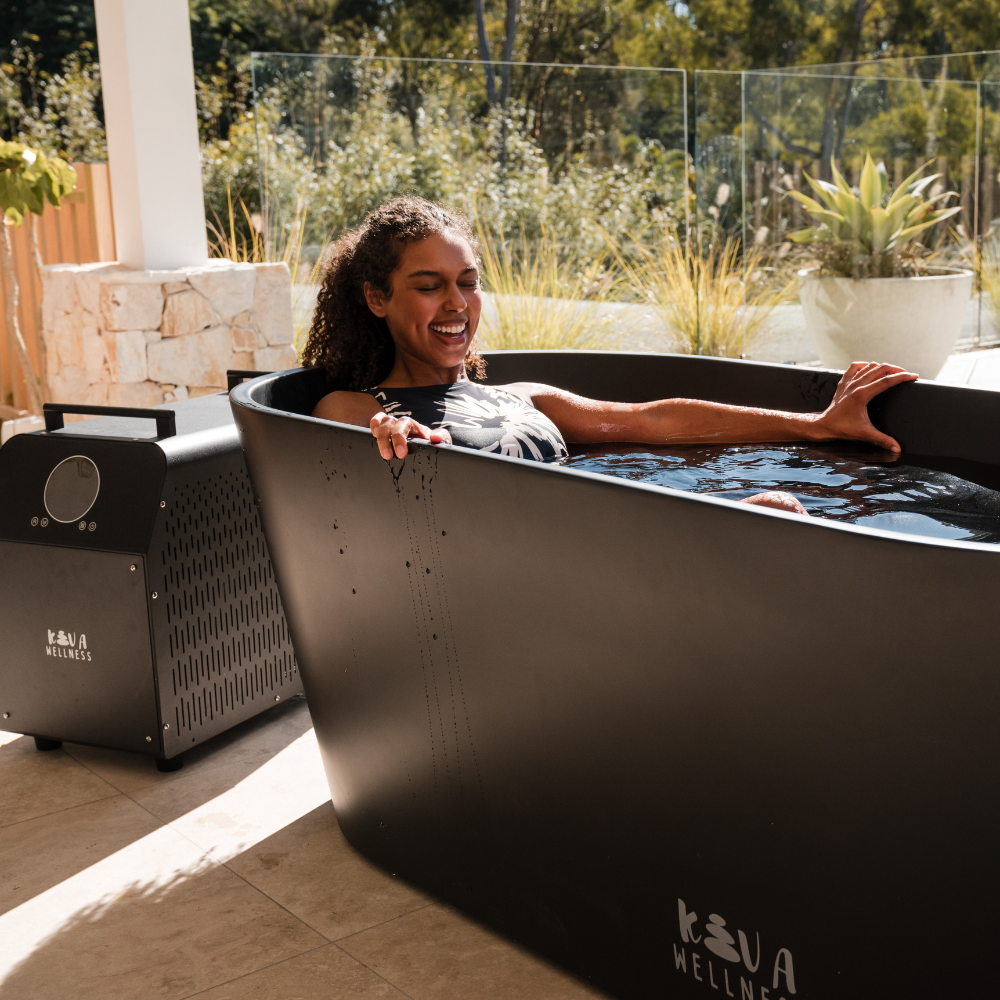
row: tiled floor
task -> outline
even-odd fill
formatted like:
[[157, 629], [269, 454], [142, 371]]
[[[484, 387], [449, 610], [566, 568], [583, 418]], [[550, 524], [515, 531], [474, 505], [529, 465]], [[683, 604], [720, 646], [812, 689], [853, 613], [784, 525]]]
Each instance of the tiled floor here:
[[942, 382], [986, 388], [1000, 388], [1000, 349], [992, 348], [951, 355], [936, 380]]
[[600, 994], [370, 864], [347, 844], [337, 826], [305, 702], [300, 697], [190, 752], [182, 771], [160, 775], [150, 759], [66, 744], [63, 751], [39, 753], [30, 738], [0, 733], [0, 991], [3, 1000], [172, 1000], [196, 996], [211, 1000], [312, 1000], [399, 997], [427, 1000], [487, 998], [583, 1000]]

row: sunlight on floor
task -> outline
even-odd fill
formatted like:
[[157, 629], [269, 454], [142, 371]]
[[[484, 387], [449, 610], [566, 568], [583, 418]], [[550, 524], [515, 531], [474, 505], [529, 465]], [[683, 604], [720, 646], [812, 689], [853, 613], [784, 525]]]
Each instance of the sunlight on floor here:
[[[95, 920], [110, 907], [134, 897], [153, 895], [241, 854], [329, 800], [328, 787], [314, 747], [315, 737], [311, 729], [232, 788], [142, 838], [0, 916], [0, 985], [10, 972], [64, 926], [81, 918]], [[1, 745], [20, 737], [3, 733]]]

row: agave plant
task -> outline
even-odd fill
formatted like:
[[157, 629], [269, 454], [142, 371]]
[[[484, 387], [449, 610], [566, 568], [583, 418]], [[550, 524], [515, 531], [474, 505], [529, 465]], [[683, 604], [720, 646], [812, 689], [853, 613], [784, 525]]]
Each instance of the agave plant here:
[[923, 193], [941, 174], [919, 177], [932, 160], [920, 167], [896, 188], [887, 201], [888, 179], [883, 162], [876, 165], [867, 153], [857, 193], [845, 181], [831, 157], [833, 183], [817, 180], [806, 174], [806, 179], [823, 203], [796, 191], [789, 191], [786, 195], [796, 199], [822, 225], [790, 234], [791, 239], [799, 243], [836, 242], [853, 244], [861, 253], [874, 257], [887, 252], [899, 252], [921, 232], [958, 213], [961, 206], [932, 210], [932, 205], [957, 195], [953, 190], [924, 199]]

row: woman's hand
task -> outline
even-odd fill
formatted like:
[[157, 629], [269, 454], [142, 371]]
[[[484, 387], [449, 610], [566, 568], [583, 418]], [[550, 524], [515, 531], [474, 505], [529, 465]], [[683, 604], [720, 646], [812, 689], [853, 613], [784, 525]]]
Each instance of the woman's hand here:
[[414, 438], [425, 440], [433, 444], [453, 444], [450, 432], [445, 429], [432, 430], [409, 417], [394, 417], [382, 410], [370, 419], [370, 428], [377, 441], [381, 456], [388, 461], [394, 456], [404, 459], [408, 453], [407, 439]]
[[787, 492], [781, 491], [769, 491], [751, 496], [738, 501], [746, 504], [763, 506], [798, 514], [809, 516], [805, 508], [795, 496]]
[[829, 438], [865, 441], [896, 453], [901, 451], [899, 444], [891, 437], [880, 432], [871, 423], [867, 410], [867, 403], [878, 394], [895, 385], [917, 379], [918, 375], [893, 365], [861, 362], [855, 362], [847, 369], [839, 382], [832, 402], [816, 421], [816, 428]]

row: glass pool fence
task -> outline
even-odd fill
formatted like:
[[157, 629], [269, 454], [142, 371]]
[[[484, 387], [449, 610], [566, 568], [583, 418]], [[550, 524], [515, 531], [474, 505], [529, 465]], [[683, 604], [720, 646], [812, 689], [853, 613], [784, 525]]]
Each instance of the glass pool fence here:
[[[925, 177], [937, 174], [922, 193], [929, 199], [948, 193], [933, 208], [956, 207], [958, 211], [914, 237], [934, 253], [933, 264], [973, 268], [977, 276], [958, 344], [959, 349], [1000, 343], [1000, 189], [1000, 55], [985, 53], [743, 72], [696, 71], [693, 88], [697, 226], [703, 240], [737, 239], [745, 251], [754, 247], [763, 266], [788, 271], [807, 256], [794, 236], [824, 221], [789, 193], [796, 191], [823, 202], [807, 178], [832, 183], [835, 169], [856, 194], [860, 192], [865, 159], [869, 154], [883, 179], [886, 199], [921, 166]], [[783, 331], [787, 354], [796, 340], [806, 349], [800, 315], [786, 304]]]
[[299, 260], [295, 300], [300, 337], [309, 322], [321, 249], [386, 199], [410, 192], [455, 206], [473, 218], [484, 244], [488, 298], [484, 314], [485, 347], [610, 347], [687, 351], [802, 363], [817, 360], [804, 327], [794, 276], [811, 251], [793, 238], [819, 221], [790, 191], [817, 198], [807, 179], [830, 183], [835, 171], [858, 193], [866, 156], [872, 155], [888, 197], [917, 169], [937, 175], [923, 193], [959, 210], [919, 235], [939, 265], [972, 267], [977, 277], [958, 343], [959, 349], [1000, 343], [1000, 181], [1000, 56], [980, 54], [743, 72], [697, 71], [689, 94], [684, 70], [264, 54], [254, 54], [252, 68], [263, 235], [269, 256]]
[[487, 63], [468, 61], [255, 54], [251, 62], [263, 216], [260, 226], [270, 259], [298, 254], [297, 327], [306, 325], [317, 274], [311, 270], [323, 247], [388, 198], [411, 193], [453, 206], [472, 217], [484, 245], [487, 285], [495, 295], [486, 308], [485, 342], [493, 347], [607, 346], [623, 287], [613, 263], [615, 255], [669, 233], [685, 234], [693, 216], [693, 174], [687, 151], [687, 91], [685, 71], [592, 66]]

